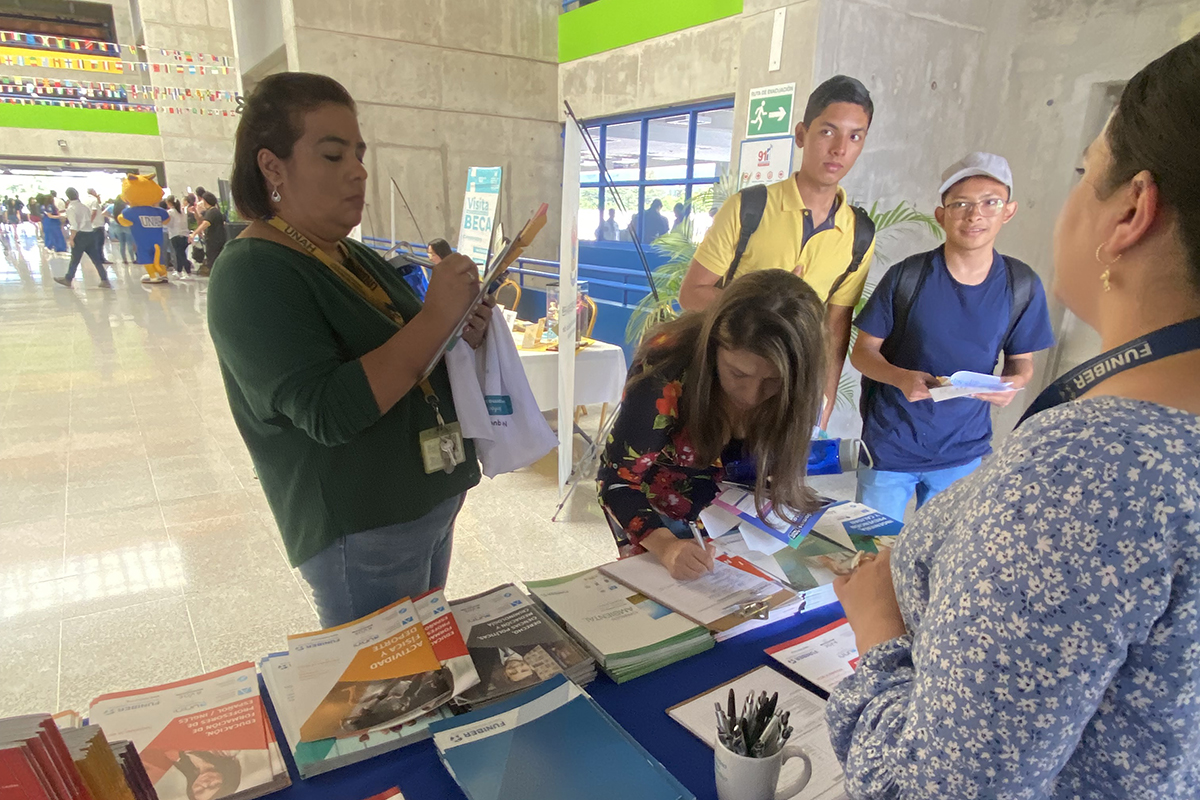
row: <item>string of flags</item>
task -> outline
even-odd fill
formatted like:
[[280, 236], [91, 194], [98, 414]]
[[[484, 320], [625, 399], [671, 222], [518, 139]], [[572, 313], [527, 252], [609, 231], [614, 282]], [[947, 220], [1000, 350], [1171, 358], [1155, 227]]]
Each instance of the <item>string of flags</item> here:
[[240, 95], [235, 91], [127, 84], [121, 84], [36, 77], [0, 76], [0, 94], [21, 94], [51, 98], [83, 98], [95, 100], [118, 100], [123, 102], [167, 99], [174, 100], [186, 99], [213, 102], [240, 102]]
[[148, 62], [151, 56], [156, 53], [162, 58], [167, 58], [183, 64], [233, 66], [234, 58], [230, 56], [154, 47], [143, 45], [124, 45], [111, 42], [8, 31], [0, 31], [0, 43], [8, 43], [31, 47], [102, 55], [120, 59], [126, 52], [132, 56], [128, 63]]
[[39, 51], [18, 49], [0, 42], [0, 64], [11, 67], [34, 67], [112, 73], [142, 72], [159, 74], [218, 75], [229, 75], [236, 69], [228, 66], [196, 64], [177, 64], [122, 61], [106, 55], [71, 55], [67, 56], [44, 54]]
[[0, 93], [0, 103], [17, 105], [67, 107], [75, 108], [172, 114], [181, 115], [235, 117], [240, 114], [241, 109], [228, 109], [166, 106], [158, 104], [147, 105], [124, 102], [96, 101], [89, 99], [50, 99], [23, 97], [17, 97]]

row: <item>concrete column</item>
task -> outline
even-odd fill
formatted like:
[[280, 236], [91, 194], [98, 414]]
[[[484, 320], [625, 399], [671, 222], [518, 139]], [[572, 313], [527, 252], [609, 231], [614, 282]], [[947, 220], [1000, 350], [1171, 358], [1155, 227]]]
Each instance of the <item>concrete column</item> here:
[[[388, 237], [388, 179], [396, 179], [413, 209], [421, 232], [401, 208], [397, 213], [397, 237], [412, 240], [440, 237], [456, 242], [468, 166], [501, 166], [506, 169], [501, 214], [505, 229], [515, 231], [542, 202], [549, 202], [552, 218], [546, 230], [557, 231], [560, 201], [561, 129], [557, 107], [556, 23], [559, 6], [552, 0], [434, 0], [404, 4], [402, 14], [394, 4], [365, 0], [345, 2], [335, 11], [323, 0], [292, 0], [284, 3], [285, 42], [294, 37], [294, 56], [289, 45], [289, 67], [326, 74], [342, 82], [358, 103], [360, 123], [368, 145], [367, 164], [370, 175], [363, 234]], [[557, 244], [553, 233], [543, 233], [530, 254], [553, 259]]]

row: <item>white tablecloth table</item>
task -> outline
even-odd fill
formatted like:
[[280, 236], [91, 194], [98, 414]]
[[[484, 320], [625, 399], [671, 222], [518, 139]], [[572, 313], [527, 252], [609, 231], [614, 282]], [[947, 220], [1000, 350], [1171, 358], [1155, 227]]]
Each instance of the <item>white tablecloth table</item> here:
[[[575, 371], [575, 405], [590, 405], [604, 403], [615, 404], [620, 400], [626, 377], [627, 367], [624, 352], [620, 347], [607, 343], [596, 341], [577, 351]], [[543, 412], [558, 409], [558, 365], [559, 355], [558, 351], [524, 350], [519, 348], [522, 336], [514, 333], [522, 365], [539, 408]]]

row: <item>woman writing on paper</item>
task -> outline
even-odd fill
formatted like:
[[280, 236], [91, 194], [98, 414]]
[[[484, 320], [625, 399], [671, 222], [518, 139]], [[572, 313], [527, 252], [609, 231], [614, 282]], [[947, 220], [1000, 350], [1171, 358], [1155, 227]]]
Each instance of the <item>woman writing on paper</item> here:
[[[237, 132], [231, 185], [238, 210], [252, 224], [224, 249], [213, 270], [208, 292], [208, 319], [233, 415], [249, 450], [291, 561], [311, 586], [322, 626], [336, 626], [444, 584], [448, 572], [453, 525], [467, 492], [481, 476], [471, 443], [456, 435], [454, 405], [443, 363], [424, 381], [420, 375], [478, 295], [478, 270], [466, 256], [452, 255], [435, 271], [424, 305], [375, 251], [345, 238], [362, 217], [367, 175], [354, 101], [340, 84], [325, 76], [291, 72], [266, 77], [248, 99]], [[475, 347], [480, 343], [491, 309], [482, 309], [462, 336]]]
[[696, 578], [712, 568], [712, 551], [698, 544], [687, 526], [717, 497], [726, 464], [751, 456], [759, 467], [755, 496], [760, 511], [767, 500], [781, 516], [815, 508], [815, 496], [803, 481], [811, 432], [817, 418], [825, 367], [824, 308], [812, 288], [792, 273], [772, 269], [743, 277], [723, 293], [720, 302], [703, 312], [687, 314], [654, 330], [638, 350], [617, 419], [602, 458], [598, 478], [600, 502], [609, 519], [623, 555], [652, 551], [677, 580]]
[[1054, 248], [1055, 292], [1066, 306], [1099, 333], [1107, 354], [1051, 385], [984, 467], [929, 503], [902, 533], [889, 561], [883, 556], [834, 584], [863, 655], [856, 671], [833, 691], [826, 713], [834, 749], [845, 767], [847, 793], [864, 800], [888, 798], [1195, 798], [1200, 781], [1200, 659], [1200, 328], [1200, 37], [1195, 37], [1146, 67], [1128, 83], [1103, 133], [1085, 150], [1079, 179], [1059, 216]]

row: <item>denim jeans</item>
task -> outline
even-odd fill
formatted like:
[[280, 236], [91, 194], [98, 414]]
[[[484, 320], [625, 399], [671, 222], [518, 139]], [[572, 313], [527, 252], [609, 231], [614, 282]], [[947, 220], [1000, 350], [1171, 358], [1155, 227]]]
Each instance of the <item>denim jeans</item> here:
[[435, 587], [444, 586], [449, 570], [454, 523], [465, 499], [465, 493], [443, 502], [419, 519], [352, 534], [343, 537], [299, 566], [301, 574], [311, 587], [322, 627], [332, 627], [358, 619], [406, 597], [415, 597]]
[[858, 501], [898, 521], [903, 521], [907, 506], [915, 491], [917, 499], [917, 508], [922, 507], [932, 497], [948, 488], [957, 481], [973, 472], [981, 464], [981, 459], [976, 459], [966, 464], [949, 468], [918, 473], [896, 472], [868, 469], [859, 469], [857, 495]]
[[64, 279], [69, 282], [73, 280], [79, 267], [83, 255], [87, 254], [94, 264], [102, 280], [107, 280], [107, 274], [103, 265], [103, 259], [97, 261], [95, 256], [97, 232], [92, 230], [85, 232], [76, 232], [74, 241], [71, 247], [71, 254], [68, 269]]

